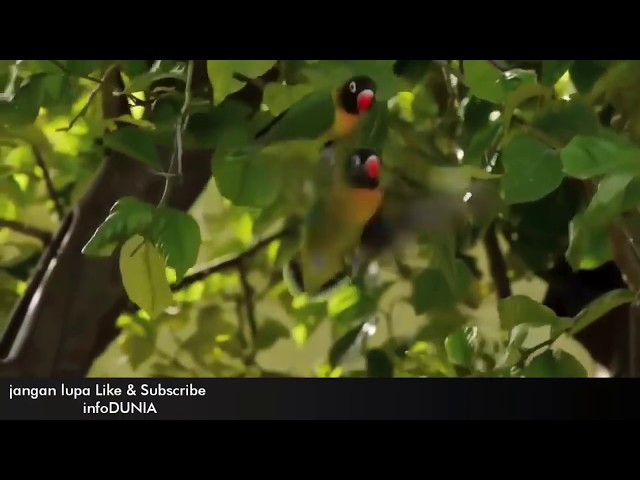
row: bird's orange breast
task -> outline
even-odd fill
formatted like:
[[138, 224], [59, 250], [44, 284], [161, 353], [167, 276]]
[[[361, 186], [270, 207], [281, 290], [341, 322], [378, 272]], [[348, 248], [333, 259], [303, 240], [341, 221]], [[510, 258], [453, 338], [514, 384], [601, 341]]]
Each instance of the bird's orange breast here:
[[335, 115], [334, 132], [333, 132], [336, 138], [343, 138], [351, 134], [356, 128], [360, 119], [359, 115], [353, 115], [348, 113], [340, 108], [336, 108]]
[[349, 189], [347, 202], [343, 204], [345, 211], [343, 212], [350, 220], [365, 225], [379, 208], [383, 199], [383, 192], [379, 189], [374, 190], [366, 189]]

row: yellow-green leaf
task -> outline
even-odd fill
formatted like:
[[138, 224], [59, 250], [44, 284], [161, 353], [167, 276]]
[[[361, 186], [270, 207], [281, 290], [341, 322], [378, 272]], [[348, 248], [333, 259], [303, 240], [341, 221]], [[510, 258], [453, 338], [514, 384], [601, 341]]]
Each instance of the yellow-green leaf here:
[[173, 299], [171, 290], [165, 274], [165, 265], [161, 255], [155, 247], [141, 236], [135, 234], [125, 242], [120, 253], [120, 269], [123, 285], [130, 300], [147, 312], [152, 319], [157, 317], [168, 307], [172, 304]]

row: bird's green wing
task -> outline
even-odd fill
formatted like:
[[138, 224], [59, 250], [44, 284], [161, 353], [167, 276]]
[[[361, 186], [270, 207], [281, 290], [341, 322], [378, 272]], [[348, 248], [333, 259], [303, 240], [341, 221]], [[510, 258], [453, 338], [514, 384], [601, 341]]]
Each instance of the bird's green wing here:
[[311, 140], [316, 139], [328, 132], [334, 123], [335, 115], [335, 109], [331, 91], [323, 90], [310, 93], [276, 118], [271, 124], [263, 129], [267, 132], [263, 135], [258, 134], [260, 143], [266, 145], [284, 141], [299, 140]]

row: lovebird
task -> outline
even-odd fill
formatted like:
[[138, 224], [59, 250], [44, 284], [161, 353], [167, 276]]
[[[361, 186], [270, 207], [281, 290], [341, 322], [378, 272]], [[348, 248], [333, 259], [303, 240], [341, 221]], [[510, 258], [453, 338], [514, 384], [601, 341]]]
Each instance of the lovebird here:
[[319, 195], [303, 222], [299, 249], [295, 255], [287, 261], [283, 268], [283, 275], [292, 295], [305, 294], [313, 298], [323, 297], [349, 279], [351, 269], [348, 265], [348, 258], [352, 255], [360, 240], [363, 228], [381, 206], [384, 196], [380, 182], [381, 158], [375, 150], [366, 148], [344, 149], [335, 153], [337, 158], [334, 167], [334, 178]]
[[294, 140], [321, 140], [322, 144], [326, 146], [338, 140], [344, 139], [354, 133], [364, 116], [374, 104], [377, 86], [374, 80], [367, 76], [358, 75], [348, 79], [337, 88], [333, 90], [321, 90], [311, 93], [275, 118], [255, 135], [259, 143], [265, 145]]

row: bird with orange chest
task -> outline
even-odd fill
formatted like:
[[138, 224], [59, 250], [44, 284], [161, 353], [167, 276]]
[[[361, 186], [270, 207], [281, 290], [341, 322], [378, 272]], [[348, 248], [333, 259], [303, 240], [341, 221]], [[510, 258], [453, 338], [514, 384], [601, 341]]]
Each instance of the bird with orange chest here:
[[375, 103], [377, 87], [376, 83], [371, 77], [364, 75], [356, 75], [347, 79], [338, 87], [331, 90], [321, 89], [310, 93], [274, 119], [255, 136], [261, 144], [268, 145], [289, 140], [319, 140], [325, 145], [347, 138], [355, 132], [364, 117], [371, 109]]
[[315, 299], [321, 299], [349, 280], [351, 269], [344, 260], [353, 254], [361, 236], [363, 228], [381, 206], [384, 196], [380, 181], [382, 161], [376, 151], [366, 148], [358, 148], [354, 150], [337, 151], [336, 178], [320, 196], [311, 208], [303, 224], [302, 229], [300, 248], [286, 264], [283, 271], [284, 277], [293, 296], [302, 294]]

